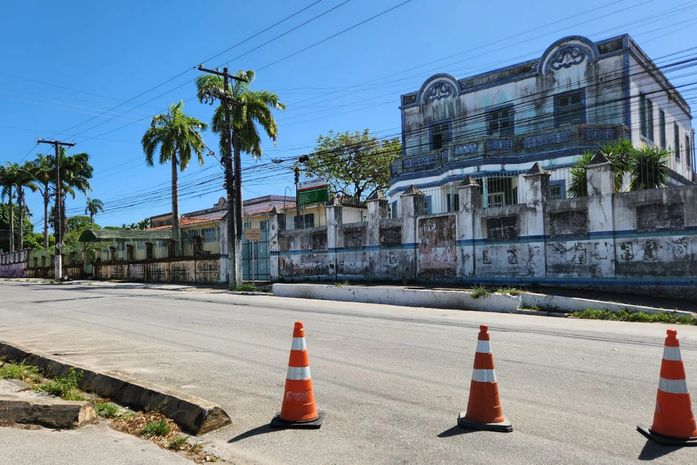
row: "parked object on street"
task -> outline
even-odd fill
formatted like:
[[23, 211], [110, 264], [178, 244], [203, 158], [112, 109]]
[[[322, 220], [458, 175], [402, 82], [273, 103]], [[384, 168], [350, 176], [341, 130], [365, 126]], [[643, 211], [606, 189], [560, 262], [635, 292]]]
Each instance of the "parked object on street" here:
[[669, 445], [686, 445], [697, 446], [697, 424], [691, 406], [691, 399], [687, 388], [685, 371], [680, 352], [679, 343], [676, 330], [668, 329], [661, 366], [653, 424], [648, 430], [639, 426], [638, 431], [648, 438], [660, 444]]
[[487, 325], [480, 325], [480, 329], [475, 356], [473, 373], [470, 386], [469, 400], [466, 413], [462, 411], [458, 418], [458, 425], [464, 429], [473, 430], [485, 430], [501, 432], [512, 432], [512, 426], [508, 418], [503, 414], [495, 372], [493, 355], [491, 351], [490, 338]]
[[282, 428], [300, 428], [315, 429], [320, 428], [323, 420], [323, 414], [317, 410], [311, 376], [308, 352], [304, 335], [304, 327], [302, 322], [296, 320], [294, 328], [292, 343], [281, 411], [271, 422], [271, 427]]

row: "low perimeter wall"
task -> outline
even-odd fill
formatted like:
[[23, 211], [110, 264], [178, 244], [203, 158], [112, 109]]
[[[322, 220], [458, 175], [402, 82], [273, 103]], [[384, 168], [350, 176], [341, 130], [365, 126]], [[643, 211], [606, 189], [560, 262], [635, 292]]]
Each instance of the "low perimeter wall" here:
[[521, 177], [520, 189], [524, 189], [525, 203], [483, 209], [479, 185], [470, 178], [457, 187], [459, 202], [457, 211], [434, 215], [424, 215], [424, 195], [413, 187], [400, 196], [400, 218], [388, 219], [387, 201], [380, 199], [368, 201], [367, 221], [358, 223], [343, 223], [341, 206], [327, 206], [327, 227], [310, 230], [279, 231], [275, 220], [271, 228], [272, 279], [277, 282], [328, 281], [444, 283], [468, 285], [481, 284], [496, 286], [527, 285], [579, 288], [683, 298], [697, 298], [697, 186], [691, 186], [616, 193], [611, 164], [602, 162], [587, 168], [588, 197], [554, 200], [547, 200], [549, 174], [536, 168]]

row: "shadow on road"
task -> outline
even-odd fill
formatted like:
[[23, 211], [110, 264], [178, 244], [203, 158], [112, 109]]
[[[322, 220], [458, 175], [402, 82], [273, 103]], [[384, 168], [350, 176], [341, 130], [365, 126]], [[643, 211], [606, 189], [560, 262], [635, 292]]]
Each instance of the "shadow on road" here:
[[662, 445], [658, 444], [651, 440], [647, 440], [638, 458], [639, 460], [648, 461], [656, 459], [673, 452], [681, 448], [681, 446], [676, 446]]
[[442, 432], [437, 435], [438, 438], [445, 438], [465, 434], [473, 433], [478, 432], [473, 430], [467, 430], [462, 428], [456, 425]]
[[232, 443], [255, 436], [269, 433], [279, 431], [283, 429], [273, 428], [268, 424], [264, 424], [266, 425], [259, 426], [238, 435], [229, 440], [228, 443]]

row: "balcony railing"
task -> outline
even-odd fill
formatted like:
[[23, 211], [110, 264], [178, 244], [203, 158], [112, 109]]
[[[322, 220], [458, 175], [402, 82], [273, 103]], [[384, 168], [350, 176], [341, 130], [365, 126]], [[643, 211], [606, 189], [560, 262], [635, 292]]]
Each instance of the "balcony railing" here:
[[433, 170], [449, 164], [471, 159], [493, 157], [512, 157], [536, 153], [563, 148], [597, 146], [623, 138], [630, 137], [627, 128], [623, 125], [605, 125], [583, 124], [527, 133], [510, 137], [486, 137], [474, 138], [452, 144], [446, 148], [427, 152], [416, 155], [398, 158], [391, 166], [391, 176], [396, 177], [403, 173], [407, 173]]

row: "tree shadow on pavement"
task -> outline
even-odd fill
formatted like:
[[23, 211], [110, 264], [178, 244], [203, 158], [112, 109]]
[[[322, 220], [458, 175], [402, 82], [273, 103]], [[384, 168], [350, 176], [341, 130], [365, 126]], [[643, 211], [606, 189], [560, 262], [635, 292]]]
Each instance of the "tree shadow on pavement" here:
[[638, 458], [640, 460], [644, 461], [648, 461], [656, 459], [673, 452], [681, 448], [683, 446], [661, 445], [651, 440], [647, 440]]
[[476, 430], [468, 430], [464, 429], [457, 425], [456, 425], [442, 432], [437, 435], [438, 438], [444, 438], [477, 432]]
[[272, 428], [269, 424], [265, 424], [254, 428], [238, 435], [229, 440], [228, 443], [232, 443], [255, 436], [284, 430], [277, 428]]

